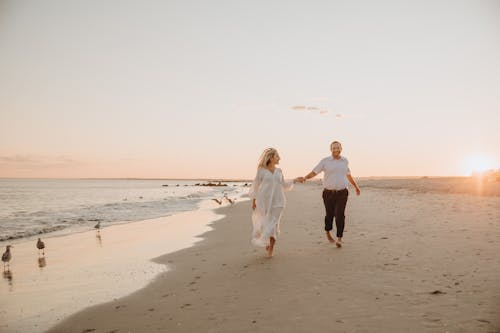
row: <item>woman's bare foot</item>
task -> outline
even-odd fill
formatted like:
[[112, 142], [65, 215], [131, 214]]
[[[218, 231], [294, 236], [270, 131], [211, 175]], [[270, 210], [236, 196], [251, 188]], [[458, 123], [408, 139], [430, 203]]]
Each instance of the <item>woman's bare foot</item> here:
[[335, 244], [337, 244], [335, 245], [339, 248], [342, 247], [342, 241], [341, 237], [339, 237]]
[[335, 241], [335, 240], [331, 235], [329, 231], [326, 231], [326, 235], [328, 240], [330, 241], [328, 242], [334, 243]]
[[273, 251], [275, 243], [275, 238], [271, 237], [270, 240], [270, 245], [266, 246], [266, 250], [268, 251], [268, 256], [270, 259], [273, 255]]

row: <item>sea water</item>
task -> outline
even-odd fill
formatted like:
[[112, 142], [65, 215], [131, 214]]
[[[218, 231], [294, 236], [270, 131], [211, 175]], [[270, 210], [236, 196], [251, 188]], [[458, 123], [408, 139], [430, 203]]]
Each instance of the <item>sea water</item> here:
[[179, 212], [197, 210], [202, 201], [214, 199], [227, 203], [227, 198], [234, 200], [248, 191], [244, 182], [213, 182], [212, 184], [226, 186], [204, 186], [210, 182], [201, 180], [148, 180], [126, 179], [0, 179], [0, 241], [11, 240], [49, 233], [64, 234], [92, 229], [99, 220], [102, 228], [114, 224], [138, 221], [171, 215]]

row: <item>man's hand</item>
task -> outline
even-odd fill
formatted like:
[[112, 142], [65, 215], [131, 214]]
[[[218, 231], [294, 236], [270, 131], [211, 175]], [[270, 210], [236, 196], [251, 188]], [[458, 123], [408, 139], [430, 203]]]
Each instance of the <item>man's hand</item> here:
[[252, 210], [255, 210], [256, 208], [256, 201], [257, 200], [253, 199], [252, 204]]
[[297, 182], [304, 183], [305, 181], [304, 177], [298, 177], [294, 179], [295, 184]]
[[361, 192], [360, 191], [359, 187], [358, 187], [354, 190], [356, 190], [356, 195], [358, 195], [359, 196]]

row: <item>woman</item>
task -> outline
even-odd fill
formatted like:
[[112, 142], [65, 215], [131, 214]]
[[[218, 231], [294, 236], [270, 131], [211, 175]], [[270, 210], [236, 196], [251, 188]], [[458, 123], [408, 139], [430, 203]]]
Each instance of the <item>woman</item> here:
[[249, 194], [252, 200], [252, 207], [253, 211], [252, 215], [253, 229], [252, 243], [259, 246], [265, 246], [268, 256], [272, 258], [274, 246], [279, 232], [279, 225], [282, 212], [285, 206], [285, 201], [284, 190], [290, 190], [298, 179], [291, 181], [285, 181], [281, 169], [275, 167], [280, 162], [280, 157], [277, 150], [273, 148], [268, 148], [262, 154], [258, 163], [257, 174], [252, 184]]

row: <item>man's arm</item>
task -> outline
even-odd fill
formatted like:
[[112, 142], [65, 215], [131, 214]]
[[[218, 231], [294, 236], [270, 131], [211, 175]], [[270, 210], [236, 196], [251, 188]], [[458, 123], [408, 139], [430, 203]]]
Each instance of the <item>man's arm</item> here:
[[316, 176], [317, 175], [316, 173], [312, 171], [313, 172], [311, 172], [304, 177], [303, 176], [304, 183], [307, 180], [312, 178]]
[[348, 181], [353, 185], [356, 191], [356, 194], [359, 195], [360, 195], [360, 189], [359, 187], [351, 175], [352, 174], [348, 174], [347, 177]]

